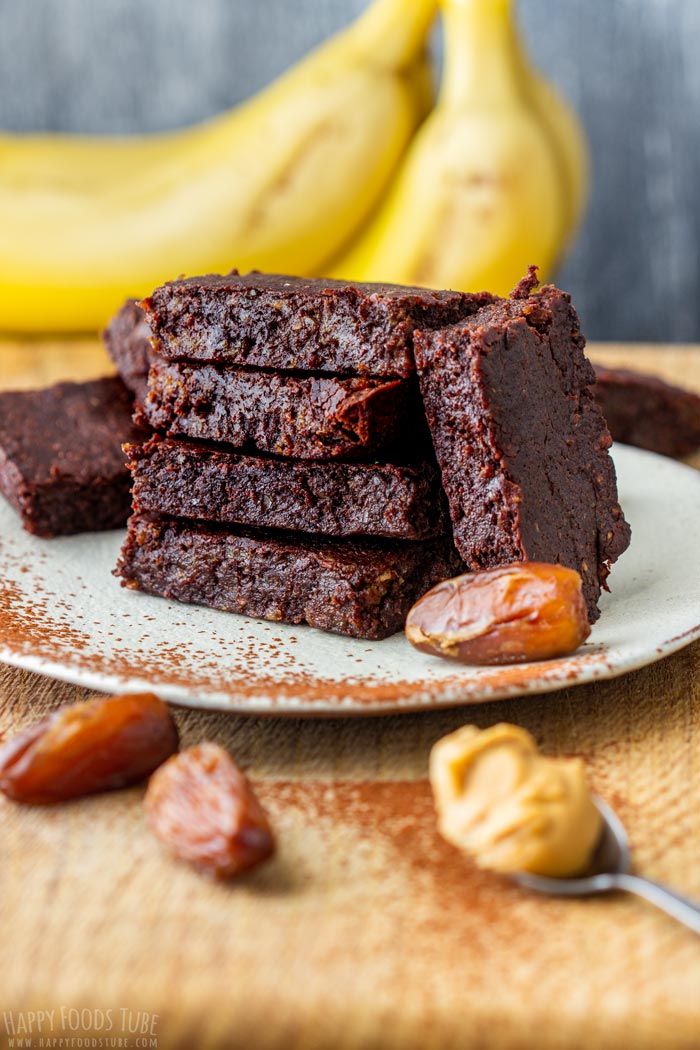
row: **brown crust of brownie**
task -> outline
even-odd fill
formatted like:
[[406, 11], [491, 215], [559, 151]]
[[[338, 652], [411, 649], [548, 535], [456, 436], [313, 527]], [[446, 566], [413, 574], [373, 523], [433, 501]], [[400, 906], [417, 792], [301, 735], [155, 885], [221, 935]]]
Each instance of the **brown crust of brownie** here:
[[416, 432], [415, 416], [422, 421], [416, 390], [410, 381], [297, 375], [155, 360], [149, 374], [149, 393], [142, 408], [148, 425], [170, 436], [225, 443], [233, 447], [304, 459], [366, 459], [386, 452], [407, 436]]
[[109, 355], [116, 367], [122, 381], [138, 400], [142, 401], [146, 394], [148, 373], [153, 355], [150, 343], [150, 329], [145, 313], [135, 300], [128, 300], [112, 319], [102, 334], [103, 341]]
[[370, 536], [409, 540], [419, 540], [449, 534], [449, 521], [436, 465], [427, 462], [414, 466], [401, 466], [294, 460], [244, 455], [205, 446], [155, 437], [144, 445], [125, 445], [133, 481], [133, 509], [136, 514], [182, 517], [218, 523], [287, 530], [331, 536]]
[[610, 566], [629, 544], [629, 529], [618, 503], [615, 472], [608, 450], [611, 439], [591, 388], [595, 375], [584, 354], [584, 341], [569, 296], [551, 287], [485, 307], [477, 316], [449, 329], [416, 334], [416, 357], [425, 409], [450, 507], [456, 546], [472, 570], [521, 559], [564, 563], [580, 572], [590, 620], [598, 618], [597, 601]]
[[631, 370], [610, 368], [594, 365], [596, 380], [594, 392], [601, 407], [614, 441], [630, 444], [660, 454], [677, 458], [688, 456], [700, 448], [700, 395], [668, 383], [656, 376]]
[[353, 284], [345, 281], [315, 280], [253, 272], [246, 275], [209, 275], [165, 283], [140, 304], [148, 316], [157, 353], [170, 360], [196, 360], [276, 369], [407, 377], [413, 373], [413, 333], [416, 328], [431, 328], [456, 322], [493, 298], [485, 293], [475, 295], [380, 284]]
[[0, 396], [0, 490], [20, 514], [24, 528], [43, 537], [121, 527], [127, 521], [130, 509], [130, 478], [121, 448], [122, 443], [142, 439], [144, 434], [131, 422], [132, 396], [116, 376], [83, 383], [64, 382], [41, 390], [3, 392]]
[[325, 631], [374, 640], [384, 638], [402, 629], [408, 611], [420, 595], [440, 580], [460, 571], [460, 561], [449, 539], [420, 544], [286, 537], [270, 533], [226, 530], [167, 520], [155, 521], [135, 516], [130, 519], [128, 532], [115, 573], [125, 586], [172, 599], [280, 622], [305, 623]]

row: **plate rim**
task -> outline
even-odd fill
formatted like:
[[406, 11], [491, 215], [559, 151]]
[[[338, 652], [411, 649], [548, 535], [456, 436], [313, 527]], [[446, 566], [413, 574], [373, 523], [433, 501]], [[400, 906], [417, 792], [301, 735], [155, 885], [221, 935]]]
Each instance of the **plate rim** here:
[[[211, 686], [184, 685], [159, 681], [157, 674], [152, 679], [105, 670], [93, 670], [68, 656], [60, 661], [27, 651], [18, 651], [0, 641], [0, 662], [69, 684], [100, 692], [153, 691], [175, 705], [194, 709], [255, 717], [340, 718], [409, 713], [488, 703], [554, 692], [603, 680], [611, 680], [653, 664], [681, 650], [700, 638], [700, 613], [698, 609], [698, 622], [646, 650], [631, 646], [626, 656], [612, 664], [603, 657], [608, 650], [595, 650], [595, 643], [557, 661], [531, 662], [490, 669], [472, 695], [464, 695], [459, 686], [459, 664], [454, 664], [455, 674], [446, 679], [435, 678], [426, 691], [426, 680], [416, 679], [414, 691], [408, 695], [366, 700], [352, 695], [353, 686], [339, 679], [336, 690], [326, 698], [303, 696], [303, 684], [299, 686], [300, 695], [272, 695], [271, 680], [258, 677], [261, 687], [255, 692], [255, 677], [244, 694], [224, 693]], [[690, 465], [644, 450], [617, 443], [613, 450], [622, 449], [640, 462], [649, 457], [667, 471], [700, 486], [700, 472]], [[317, 681], [325, 682], [320, 673]], [[493, 682], [501, 676], [502, 683]]]
[[[655, 647], [653, 654], [641, 655], [611, 667], [602, 662], [588, 665], [576, 678], [552, 677], [546, 680], [533, 676], [530, 682], [503, 686], [478, 697], [456, 697], [457, 687], [444, 688], [435, 698], [422, 693], [406, 697], [360, 703], [350, 695], [340, 700], [311, 700], [287, 696], [278, 701], [264, 694], [237, 699], [216, 698], [214, 693], [202, 693], [195, 702], [187, 697], [188, 689], [173, 684], [162, 686], [146, 679], [124, 678], [105, 672], [93, 672], [26, 654], [15, 654], [0, 646], [0, 663], [81, 688], [109, 694], [115, 693], [150, 691], [171, 704], [189, 709], [240, 716], [290, 718], [337, 718], [383, 716], [404, 713], [415, 713], [476, 706], [525, 697], [548, 694], [625, 676], [666, 659], [700, 639], [700, 622], [694, 627]], [[537, 667], [537, 662], [509, 665], [523, 670]], [[570, 658], [563, 657], [562, 668]]]

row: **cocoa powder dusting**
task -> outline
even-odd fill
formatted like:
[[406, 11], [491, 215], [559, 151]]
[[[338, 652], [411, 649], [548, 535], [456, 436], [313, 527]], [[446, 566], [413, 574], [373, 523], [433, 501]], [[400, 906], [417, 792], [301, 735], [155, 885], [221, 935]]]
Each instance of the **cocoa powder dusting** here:
[[[17, 585], [8, 580], [0, 580], [0, 640], [6, 649], [16, 655], [30, 654], [50, 660], [55, 660], [61, 656], [78, 655], [89, 647], [91, 639], [88, 633], [50, 618], [48, 598], [38, 590], [32, 605], [27, 605], [26, 597]], [[67, 609], [71, 608], [67, 602], [58, 600], [53, 605]]]
[[359, 782], [314, 780], [294, 781], [257, 781], [255, 787], [274, 824], [281, 824], [295, 808], [306, 822], [335, 840], [346, 835], [359, 844], [378, 851], [381, 865], [393, 870], [398, 866], [405, 868], [416, 892], [433, 898], [431, 907], [411, 921], [420, 925], [428, 923], [434, 932], [462, 934], [474, 948], [473, 938], [484, 934], [489, 938], [516, 936], [524, 925], [515, 906], [525, 895], [509, 880], [481, 870], [438, 834], [431, 790], [427, 779], [416, 780]]
[[104, 689], [121, 688], [134, 679], [158, 691], [172, 690], [174, 700], [209, 695], [211, 705], [278, 714], [322, 714], [368, 713], [388, 708], [406, 709], [464, 702], [476, 688], [482, 700], [541, 689], [543, 681], [555, 685], [576, 679], [581, 670], [606, 671], [606, 654], [596, 646], [586, 646], [573, 658], [481, 671], [477, 680], [463, 667], [437, 676], [392, 680], [382, 673], [381, 646], [387, 643], [346, 647], [338, 636], [338, 659], [343, 661], [347, 673], [336, 678], [318, 674], [313, 662], [310, 628], [300, 626], [288, 637], [275, 624], [263, 624], [263, 638], [251, 634], [251, 620], [240, 615], [220, 615], [201, 626], [201, 610], [182, 605], [182, 615], [172, 623], [175, 633], [171, 642], [153, 636], [151, 624], [158, 628], [160, 621], [142, 595], [126, 595], [121, 590], [99, 597], [97, 605], [90, 604], [94, 588], [75, 573], [65, 589], [50, 588], [42, 565], [48, 556], [43, 545], [32, 552], [33, 562], [28, 573], [24, 552], [18, 557], [0, 541], [7, 566], [7, 577], [0, 582], [0, 655], [10, 663], [31, 657], [60, 665], [64, 670], [104, 679]]

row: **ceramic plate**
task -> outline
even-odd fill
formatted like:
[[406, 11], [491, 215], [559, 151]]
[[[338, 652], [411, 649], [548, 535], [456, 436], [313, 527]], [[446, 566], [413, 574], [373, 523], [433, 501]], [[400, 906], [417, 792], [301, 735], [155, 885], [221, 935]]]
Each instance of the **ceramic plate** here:
[[602, 615], [588, 642], [573, 656], [549, 662], [483, 669], [464, 667], [419, 653], [400, 635], [375, 644], [326, 634], [307, 627], [281, 625], [172, 602], [123, 589], [111, 574], [123, 536], [122, 532], [98, 533], [45, 541], [23, 532], [10, 506], [0, 499], [0, 661], [97, 689], [111, 691], [153, 689], [164, 698], [184, 705], [240, 712], [321, 716], [376, 713], [480, 702], [559, 689], [592, 680], [613, 677], [651, 663], [700, 637], [700, 473], [670, 460], [623, 446], [615, 447], [621, 501], [633, 531], [633, 543], [611, 574], [612, 593], [602, 596]]

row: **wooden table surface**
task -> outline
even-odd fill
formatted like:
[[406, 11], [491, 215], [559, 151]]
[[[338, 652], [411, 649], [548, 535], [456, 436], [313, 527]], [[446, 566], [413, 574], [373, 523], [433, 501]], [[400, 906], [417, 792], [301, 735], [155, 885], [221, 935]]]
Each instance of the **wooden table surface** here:
[[[45, 1038], [72, 1038], [88, 1032], [115, 1045], [256, 1050], [580, 1050], [696, 1050], [700, 1043], [700, 939], [636, 900], [621, 898], [575, 902], [531, 897], [504, 880], [479, 872], [436, 835], [426, 774], [428, 749], [439, 736], [466, 722], [515, 721], [531, 730], [548, 753], [583, 756], [594, 788], [613, 803], [628, 826], [638, 869], [700, 899], [700, 643], [645, 670], [620, 678], [545, 696], [426, 714], [343, 721], [264, 720], [177, 710], [184, 745], [211, 738], [227, 746], [253, 779], [278, 831], [279, 853], [273, 862], [230, 886], [214, 885], [166, 857], [143, 823], [140, 788], [48, 809], [24, 808], [0, 799], [0, 1047], [32, 1022]], [[105, 359], [96, 344], [0, 344], [0, 387], [19, 387], [106, 372]], [[0, 729], [4, 734], [23, 727], [59, 705], [88, 695], [80, 689], [0, 666]], [[593, 347], [594, 358], [653, 370], [700, 390], [700, 348]]]

